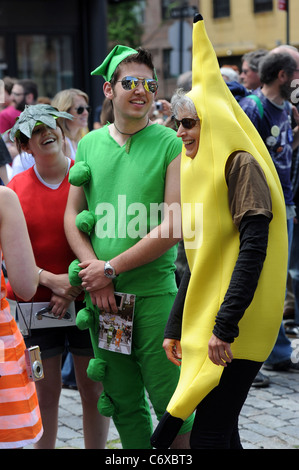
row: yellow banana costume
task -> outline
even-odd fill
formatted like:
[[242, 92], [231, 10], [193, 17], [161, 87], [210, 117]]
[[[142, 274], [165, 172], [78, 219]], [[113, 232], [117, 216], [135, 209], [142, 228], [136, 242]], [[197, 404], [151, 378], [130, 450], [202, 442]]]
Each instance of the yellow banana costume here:
[[[205, 396], [219, 383], [224, 368], [213, 364], [208, 356], [208, 343], [213, 331], [216, 316], [225, 296], [239, 252], [239, 233], [232, 220], [228, 200], [228, 190], [225, 178], [225, 166], [229, 156], [236, 151], [247, 151], [256, 159], [264, 171], [271, 193], [273, 218], [270, 225], [267, 254], [253, 300], [239, 323], [239, 335], [231, 345], [234, 358], [263, 362], [269, 355], [275, 343], [281, 322], [285, 292], [287, 263], [287, 237], [285, 203], [279, 179], [271, 158], [257, 131], [230, 92], [221, 75], [216, 55], [208, 38], [201, 15], [196, 15], [193, 27], [193, 77], [192, 90], [188, 94], [195, 104], [201, 127], [199, 149], [194, 159], [186, 157], [184, 147], [182, 153], [181, 180], [181, 194], [184, 241], [191, 275], [184, 306], [181, 341], [182, 351], [182, 361], [180, 378], [177, 388], [168, 405], [166, 412], [152, 437], [154, 447], [168, 447], [173, 439], [182, 422], [190, 415]], [[195, 206], [199, 203], [202, 208], [199, 240], [187, 238], [190, 228], [196, 232], [198, 225]]]

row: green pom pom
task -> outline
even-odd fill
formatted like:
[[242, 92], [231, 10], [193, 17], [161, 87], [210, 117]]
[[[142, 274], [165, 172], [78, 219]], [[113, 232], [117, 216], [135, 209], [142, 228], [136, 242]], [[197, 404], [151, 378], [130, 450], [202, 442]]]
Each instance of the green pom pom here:
[[95, 215], [91, 212], [87, 210], [83, 211], [77, 215], [76, 220], [75, 222], [78, 229], [87, 234], [90, 235], [95, 225]]
[[93, 325], [93, 312], [94, 311], [89, 308], [83, 308], [77, 313], [76, 322], [77, 327], [81, 330], [85, 330], [91, 328]]
[[91, 176], [91, 171], [89, 165], [85, 162], [77, 162], [70, 168], [69, 175], [69, 181], [72, 185], [77, 186], [82, 186], [90, 182]]
[[69, 280], [70, 284], [73, 286], [80, 286], [82, 281], [80, 277], [78, 275], [81, 269], [78, 265], [81, 262], [77, 259], [75, 259], [69, 266], [68, 270]]
[[115, 409], [114, 405], [109, 396], [104, 392], [103, 392], [100, 397], [98, 401], [97, 407], [99, 412], [104, 416], [109, 417], [113, 416]]
[[105, 376], [106, 363], [107, 362], [102, 359], [96, 358], [94, 358], [89, 361], [89, 364], [87, 370], [87, 374], [90, 379], [94, 381], [103, 381], [103, 380]]

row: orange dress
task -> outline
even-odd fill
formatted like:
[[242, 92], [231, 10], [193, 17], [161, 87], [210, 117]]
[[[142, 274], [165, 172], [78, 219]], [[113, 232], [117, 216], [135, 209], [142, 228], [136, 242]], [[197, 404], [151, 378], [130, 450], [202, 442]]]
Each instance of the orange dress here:
[[35, 382], [29, 381], [26, 369], [24, 352], [25, 346], [23, 338], [12, 315], [11, 317], [9, 304], [6, 298], [6, 288], [5, 281], [2, 271], [1, 273], [0, 338], [0, 449], [24, 447], [34, 443], [38, 441], [42, 435], [43, 429], [36, 391]]

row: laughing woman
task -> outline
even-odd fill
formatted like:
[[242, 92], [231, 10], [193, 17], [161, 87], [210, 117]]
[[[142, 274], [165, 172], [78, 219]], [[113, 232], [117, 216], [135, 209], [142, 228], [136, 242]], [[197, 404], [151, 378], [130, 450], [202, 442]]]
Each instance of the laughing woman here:
[[[203, 237], [203, 242], [195, 248], [185, 241], [188, 265], [181, 282], [177, 297], [166, 327], [163, 346], [169, 360], [181, 368], [180, 389], [172, 403], [179, 397], [181, 409], [185, 414], [189, 406], [196, 406], [196, 414], [190, 438], [190, 449], [242, 448], [238, 426], [239, 415], [253, 381], [267, 355], [277, 336], [279, 316], [279, 309], [268, 311], [260, 306], [267, 297], [264, 290], [273, 281], [269, 264], [275, 260], [272, 237], [273, 215], [280, 213], [272, 201], [272, 194], [276, 198], [274, 185], [270, 178], [271, 161], [268, 166], [255, 150], [256, 158], [246, 150], [247, 141], [244, 130], [239, 149], [237, 140], [229, 144], [234, 151], [228, 151], [228, 159], [224, 160], [220, 145], [214, 162], [208, 151], [202, 150], [206, 137], [213, 127], [206, 124], [204, 118], [199, 119], [196, 103], [180, 88], [172, 98], [171, 102], [178, 135], [183, 141], [184, 166], [182, 172], [182, 183], [190, 176], [195, 180], [187, 186], [194, 189], [193, 199], [197, 202], [203, 202], [204, 212], [202, 224], [204, 235], [207, 229], [211, 236]], [[168, 410], [172, 410], [173, 416], [165, 414], [164, 421], [181, 422], [170, 404]], [[154, 442], [159, 448], [163, 425], [159, 425], [154, 435]], [[205, 274], [206, 259], [218, 267]], [[218, 203], [222, 217], [220, 225], [217, 218]], [[277, 290], [282, 300], [283, 281]], [[182, 201], [186, 196], [186, 186], [182, 186]], [[234, 242], [234, 256], [228, 254]], [[188, 403], [181, 405], [186, 396], [190, 397]], [[281, 236], [281, 250], [285, 249]], [[273, 316], [272, 320], [267, 320], [268, 314]], [[192, 330], [192, 338], [188, 328], [189, 324]], [[188, 204], [193, 202], [189, 194]], [[228, 258], [232, 263], [228, 269]], [[270, 332], [270, 321], [274, 330]], [[281, 262], [283, 279], [284, 267]], [[210, 252], [217, 253], [213, 258]], [[223, 285], [218, 281], [221, 276]], [[281, 235], [284, 227], [281, 223]], [[186, 369], [189, 374], [186, 379]]]
[[[72, 119], [71, 115], [61, 112], [49, 105], [34, 105], [26, 108], [11, 131], [10, 135], [11, 139], [15, 138], [19, 149], [32, 154], [35, 160], [33, 167], [15, 176], [9, 185], [18, 195], [26, 220], [36, 262], [39, 269], [39, 285], [34, 302], [48, 302], [55, 317], [63, 317], [71, 302], [75, 300], [75, 310], [82, 308], [80, 290], [70, 286], [68, 278], [68, 267], [74, 256], [68, 244], [64, 233], [63, 218], [69, 190], [68, 173], [73, 162], [63, 153], [64, 137], [60, 122], [61, 118]], [[58, 407], [61, 390], [61, 359], [67, 340], [74, 359], [77, 384], [81, 396], [83, 411], [83, 427], [86, 448], [104, 448], [109, 424], [108, 420], [97, 413], [97, 404], [101, 391], [99, 385], [87, 378], [86, 371], [92, 353], [92, 349], [88, 332], [78, 330], [76, 326], [32, 329], [29, 337], [25, 339], [27, 347], [33, 345], [40, 345], [45, 378], [36, 383], [37, 390], [44, 427], [44, 435], [35, 447], [51, 449], [55, 447], [58, 422]], [[12, 289], [8, 286], [9, 297], [15, 299]], [[23, 306], [20, 300], [20, 311]]]

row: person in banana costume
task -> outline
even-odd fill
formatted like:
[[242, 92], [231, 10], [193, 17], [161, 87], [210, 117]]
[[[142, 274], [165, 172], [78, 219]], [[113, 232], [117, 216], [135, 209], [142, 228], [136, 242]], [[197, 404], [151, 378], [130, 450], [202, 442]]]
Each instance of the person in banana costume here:
[[[190, 440], [191, 448], [241, 448], [238, 430], [238, 417], [253, 379], [273, 348], [281, 323], [286, 283], [287, 261], [287, 237], [285, 204], [280, 182], [271, 158], [257, 131], [230, 92], [221, 75], [216, 55], [207, 35], [202, 15], [195, 15], [193, 29], [193, 78], [191, 91], [183, 99], [179, 92], [172, 102], [175, 117], [179, 126], [177, 135], [183, 138], [183, 146], [181, 168], [181, 199], [184, 240], [190, 276], [184, 276], [166, 328], [164, 346], [168, 358], [181, 367], [179, 383], [151, 439], [154, 448], [167, 448], [187, 417], [197, 409]], [[244, 182], [244, 175], [249, 167], [252, 174]]]

